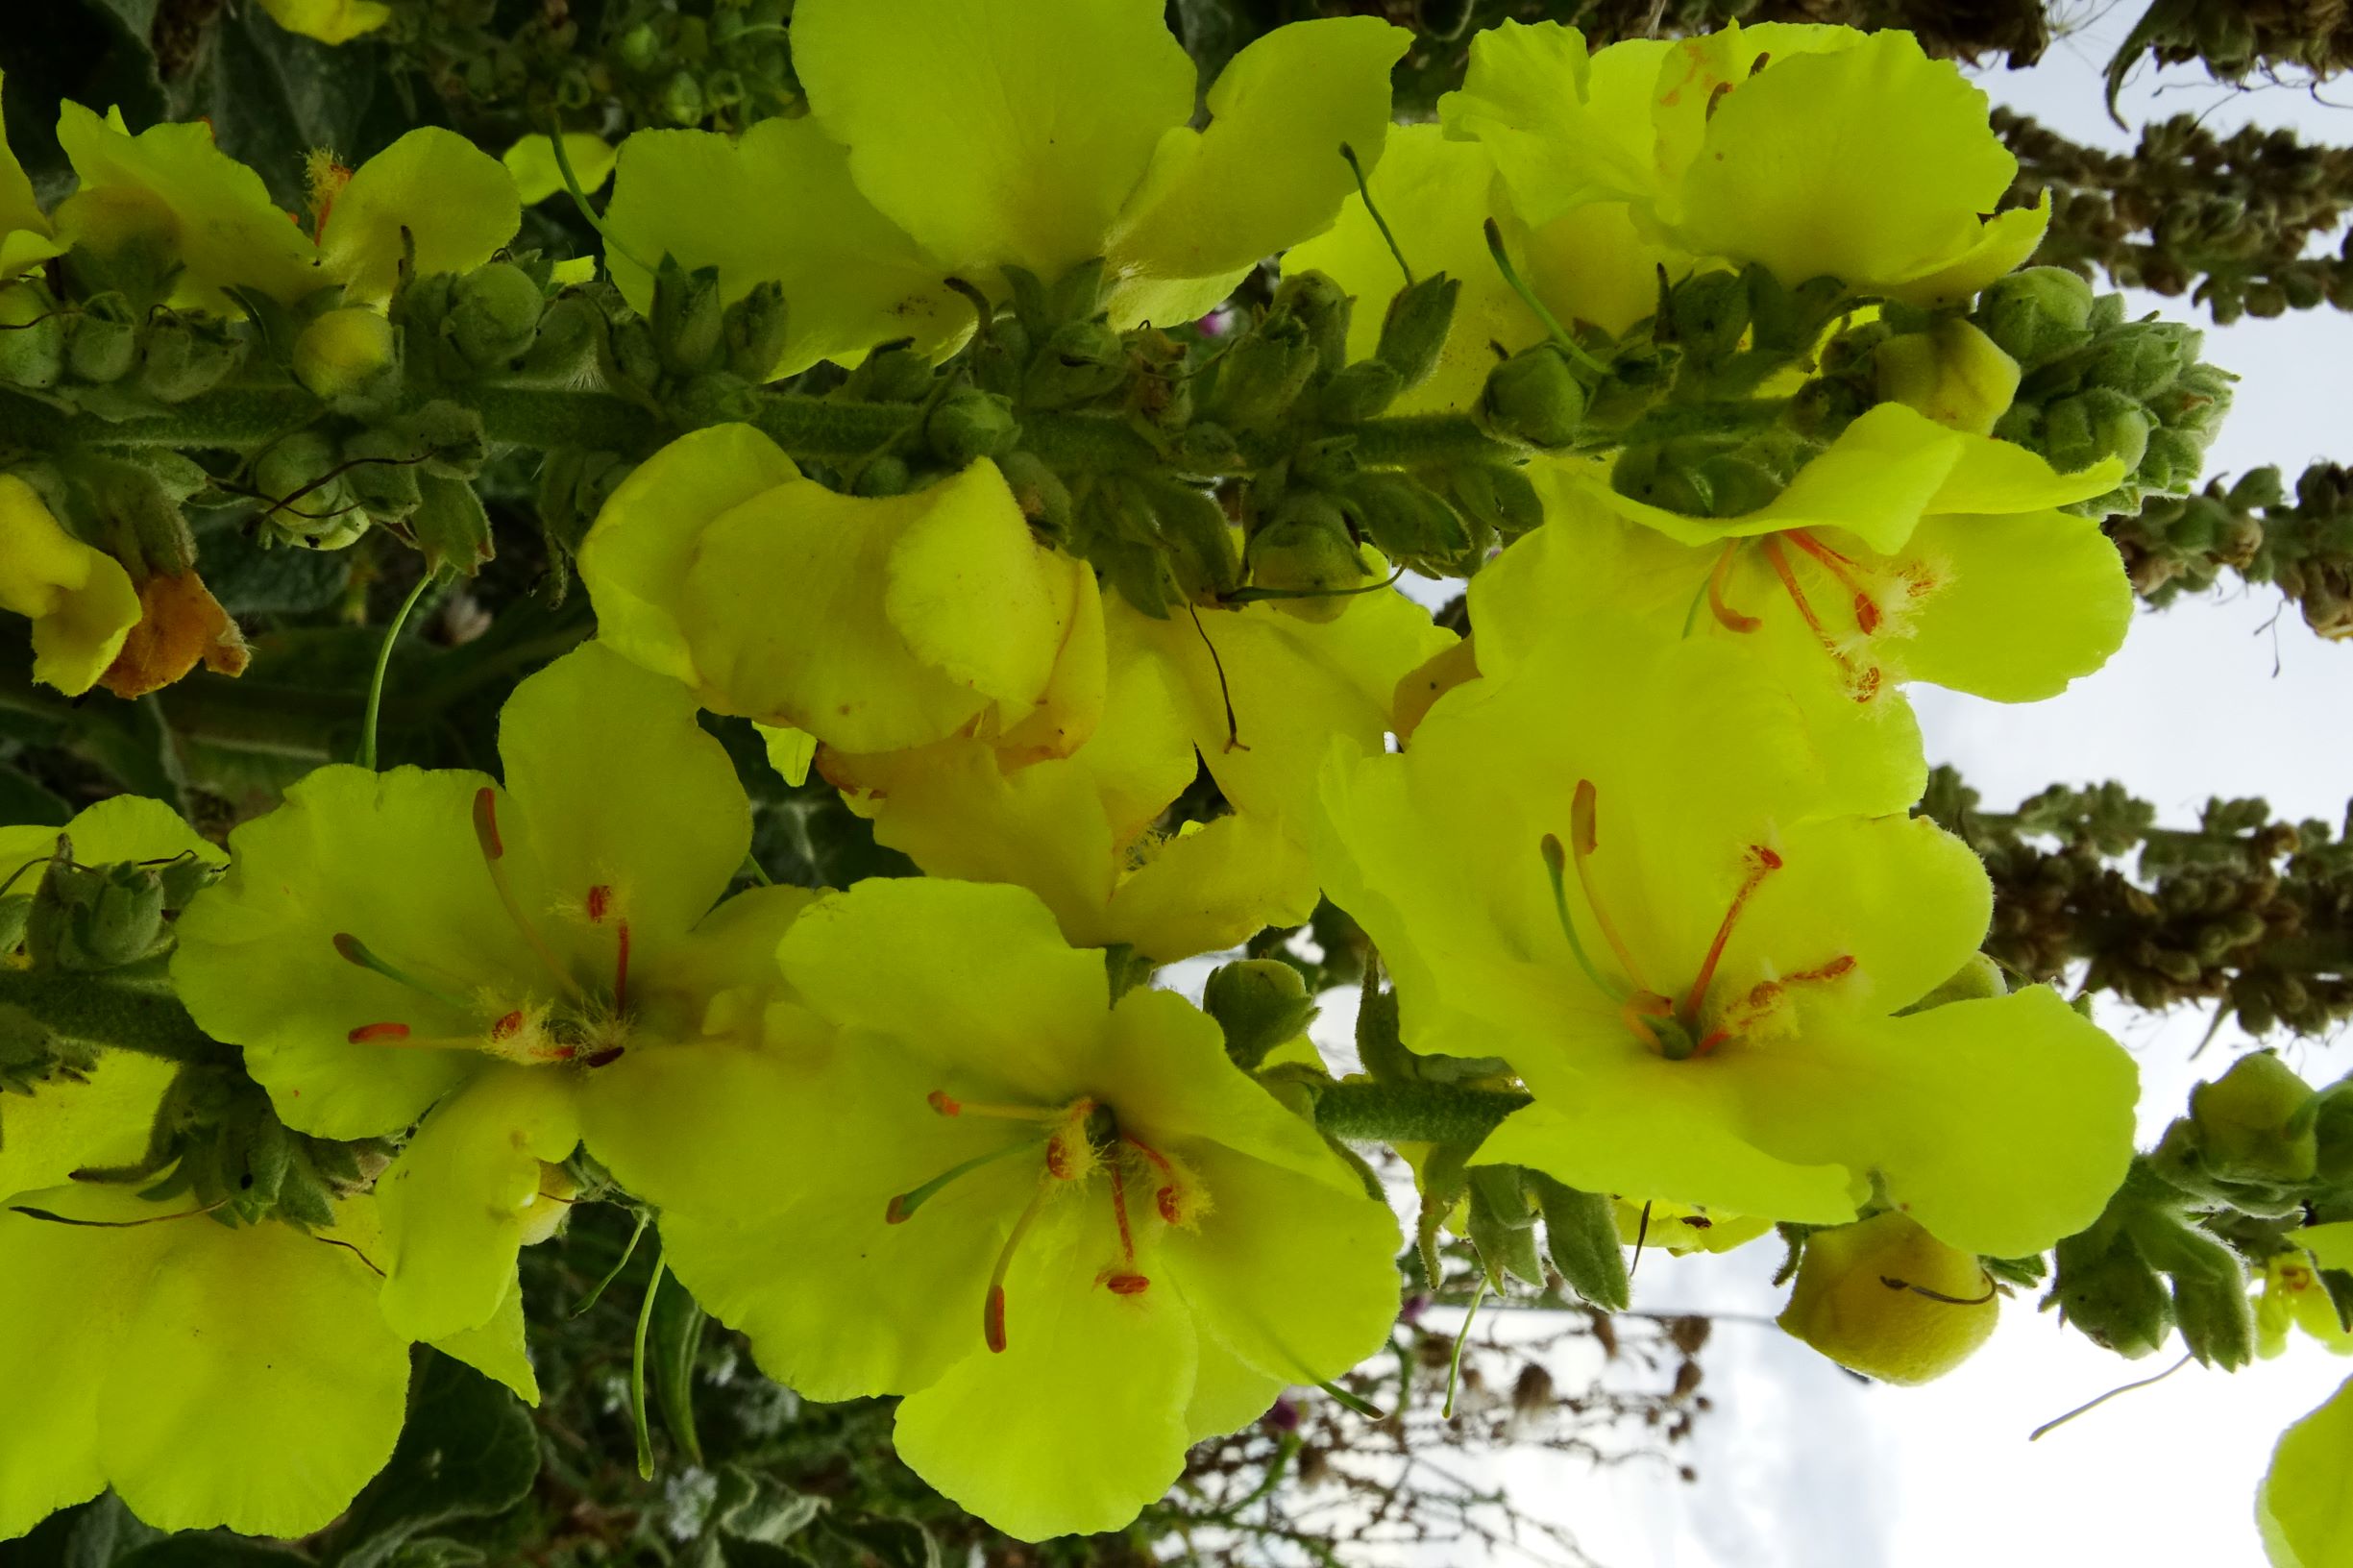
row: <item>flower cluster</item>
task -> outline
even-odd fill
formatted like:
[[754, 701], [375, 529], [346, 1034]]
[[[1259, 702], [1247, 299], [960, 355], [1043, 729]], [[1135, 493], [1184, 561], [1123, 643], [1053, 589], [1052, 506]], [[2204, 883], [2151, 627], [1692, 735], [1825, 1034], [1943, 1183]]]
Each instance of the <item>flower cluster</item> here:
[[[1984, 964], [1991, 884], [1972, 848], [1913, 811], [1927, 780], [1909, 680], [2026, 702], [2099, 667], [2123, 638], [2131, 588], [2096, 514], [2118, 493], [2185, 493], [2229, 389], [2194, 342], [2022, 264], [2047, 214], [1993, 210], [2014, 173], [1973, 87], [1905, 35], [1775, 25], [1590, 51], [1574, 29], [1507, 23], [1481, 35], [1436, 125], [1390, 127], [1387, 78], [1409, 37], [1369, 17], [1286, 25], [1238, 54], [1203, 95], [1153, 0], [798, 0], [790, 28], [807, 115], [625, 139], [601, 226], [605, 275], [506, 249], [560, 142], [496, 160], [447, 132], [415, 131], [354, 171], [322, 159], [294, 222], [194, 124], [139, 132], [69, 105], [61, 133], [81, 186], [52, 212], [0, 166], [10, 310], [51, 340], [0, 345], [0, 377], [59, 431], [48, 453], [0, 446], [0, 606], [31, 618], [40, 680], [136, 696], [244, 646], [197, 576], [180, 501], [242, 494], [280, 542], [329, 550], [383, 529], [454, 577], [494, 549], [471, 478], [502, 452], [538, 452], [542, 517], [594, 605], [597, 634], [511, 691], [488, 771], [329, 764], [212, 846], [159, 805], [110, 801], [58, 830], [0, 829], [24, 918], [1, 928], [0, 1012], [49, 1013], [0, 1146], [0, 1538], [110, 1485], [149, 1523], [295, 1536], [327, 1524], [387, 1457], [417, 1342], [537, 1398], [517, 1259], [588, 1201], [655, 1213], [665, 1267], [782, 1383], [818, 1401], [895, 1395], [897, 1454], [948, 1498], [1019, 1537], [1121, 1529], [1177, 1481], [1188, 1449], [1379, 1353], [1398, 1317], [1400, 1226], [1356, 1142], [1397, 1145], [1416, 1165], [1424, 1283], [1458, 1219], [1492, 1286], [1559, 1276], [1600, 1306], [1625, 1305], [1624, 1239], [1730, 1246], [1778, 1228], [1804, 1254], [1785, 1326], [1845, 1364], [1898, 1384], [1941, 1375], [1990, 1335], [2017, 1264], [2098, 1222], [2132, 1160], [2134, 1065], [2076, 1007]], [[1327, 897], [1367, 933], [1395, 991], [1368, 991], [1365, 1074], [1336, 1081], [1307, 1043], [1301, 988], [1227, 968], [1197, 1007], [1145, 976], [1306, 922]], [[726, 729], [749, 722], [797, 785], [813, 772], [923, 874], [826, 891], [769, 885]], [[209, 463], [130, 457], [91, 421], [194, 419]], [[1470, 578], [1446, 625], [1395, 589], [1391, 567]], [[322, 38], [378, 26], [383, 7], [284, 5]]]

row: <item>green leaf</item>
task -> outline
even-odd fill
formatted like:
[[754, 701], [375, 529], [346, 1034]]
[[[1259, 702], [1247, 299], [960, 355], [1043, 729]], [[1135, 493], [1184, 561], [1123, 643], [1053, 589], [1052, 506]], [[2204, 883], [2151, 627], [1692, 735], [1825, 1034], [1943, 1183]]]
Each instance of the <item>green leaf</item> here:
[[835, 1522], [827, 1532], [859, 1548], [882, 1568], [942, 1568], [943, 1558], [937, 1539], [912, 1520], [882, 1517], [871, 1517], [852, 1522]]
[[115, 1560], [111, 1568], [285, 1568], [307, 1563], [309, 1559], [289, 1552], [223, 1532], [187, 1532], [165, 1537]]
[[449, 1357], [427, 1352], [406, 1427], [386, 1467], [361, 1495], [336, 1534], [329, 1560], [338, 1568], [375, 1568], [389, 1563], [410, 1538], [455, 1521], [498, 1514], [526, 1498], [538, 1475], [540, 1457], [535, 1428], [524, 1407], [506, 1389]]
[[[718, 1471], [719, 1491], [711, 1511], [716, 1529], [735, 1543], [777, 1548], [797, 1535], [815, 1520], [828, 1505], [822, 1497], [795, 1490], [774, 1480], [736, 1464], [726, 1464]], [[727, 1557], [731, 1563], [738, 1560], [731, 1549]]]
[[0, 1556], [13, 1568], [110, 1568], [121, 1556], [160, 1538], [159, 1532], [138, 1521], [110, 1490], [87, 1504], [52, 1515], [21, 1541], [0, 1549]]
[[351, 557], [348, 551], [319, 551], [290, 546], [265, 547], [233, 525], [198, 527], [200, 565], [208, 587], [228, 612], [238, 617], [256, 614], [302, 614], [325, 609], [343, 595], [351, 576]]
[[1613, 1202], [1607, 1195], [1581, 1191], [1538, 1171], [1524, 1173], [1545, 1221], [1548, 1255], [1568, 1285], [1584, 1300], [1608, 1311], [1622, 1311], [1630, 1305], [1630, 1281], [1616, 1225]]

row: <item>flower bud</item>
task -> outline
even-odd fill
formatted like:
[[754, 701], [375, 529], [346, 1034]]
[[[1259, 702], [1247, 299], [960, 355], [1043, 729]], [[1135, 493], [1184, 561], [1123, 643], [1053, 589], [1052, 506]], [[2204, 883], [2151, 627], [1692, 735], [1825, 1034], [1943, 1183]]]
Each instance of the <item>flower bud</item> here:
[[1392, 299], [1385, 315], [1376, 354], [1379, 360], [1397, 374], [1401, 393], [1420, 385], [1434, 370], [1449, 335], [1461, 286], [1459, 281], [1441, 274], [1412, 282]]
[[676, 375], [693, 376], [711, 368], [723, 347], [724, 317], [717, 267], [702, 267], [690, 273], [666, 252], [656, 272], [650, 313], [656, 347], [667, 369]]
[[137, 380], [139, 389], [164, 404], [182, 403], [213, 389], [234, 370], [243, 357], [246, 339], [232, 336], [224, 325], [166, 314], [152, 321], [145, 331]]
[[2056, 470], [2064, 474], [2077, 472], [2112, 456], [2120, 458], [2128, 473], [2137, 469], [2146, 453], [2149, 437], [2157, 423], [2136, 400], [2112, 388], [2095, 387], [2053, 404], [2046, 409], [2037, 447]]
[[2089, 282], [2059, 267], [2032, 267], [1999, 279], [1981, 294], [1972, 318], [1996, 345], [2029, 369], [2090, 341], [2094, 292]]
[[748, 381], [764, 382], [773, 375], [785, 351], [789, 325], [789, 306], [780, 283], [764, 279], [743, 297], [724, 308], [723, 324], [726, 369]]
[[2220, 1079], [2196, 1085], [2190, 1095], [2190, 1115], [2208, 1172], [2226, 1180], [2287, 1183], [2308, 1181], [2317, 1168], [2316, 1098], [2311, 1087], [2270, 1051], [2257, 1051], [2241, 1058]]
[[1253, 533], [1246, 552], [1251, 586], [1273, 590], [1284, 596], [1273, 600], [1279, 609], [1298, 619], [1319, 624], [1335, 621], [1348, 608], [1346, 591], [1361, 586], [1367, 576], [1344, 512], [1333, 501], [1312, 491], [1295, 490], [1284, 498], [1271, 520]]
[[1353, 297], [1329, 276], [1312, 270], [1287, 276], [1277, 288], [1270, 308], [1270, 318], [1287, 317], [1296, 321], [1305, 331], [1307, 341], [1314, 349], [1318, 367], [1324, 375], [1334, 374], [1348, 362], [1348, 338], [1354, 305]]
[[64, 366], [64, 328], [44, 286], [28, 281], [0, 289], [0, 380], [20, 387], [45, 388], [55, 384]]
[[512, 263], [493, 261], [460, 277], [451, 285], [449, 310], [441, 329], [467, 364], [480, 371], [502, 365], [524, 354], [531, 345], [545, 306], [540, 284]]
[[1202, 491], [1179, 483], [1148, 480], [1143, 493], [1147, 498], [1171, 576], [1186, 598], [1196, 602], [1212, 602], [1238, 586], [1242, 575], [1232, 526], [1217, 502]]
[[35, 896], [36, 911], [54, 898], [63, 916], [55, 947], [44, 959], [68, 971], [93, 972], [121, 967], [150, 956], [162, 941], [163, 892], [159, 878], [149, 869], [125, 862], [60, 875], [68, 869], [55, 866]]
[[1503, 436], [1548, 449], [1569, 445], [1582, 429], [1587, 391], [1576, 378], [1566, 357], [1549, 343], [1540, 343], [1503, 361], [1490, 373], [1483, 392], [1482, 406], [1490, 427]]
[[1890, 1211], [1859, 1222], [1815, 1232], [1808, 1237], [1789, 1303], [1777, 1321], [1785, 1331], [1850, 1369], [1890, 1384], [1911, 1385], [1927, 1383], [1959, 1366], [1990, 1337], [1998, 1320], [1998, 1296], [1977, 1258], [1948, 1246], [1900, 1211]]
[[1319, 1009], [1295, 966], [1274, 959], [1252, 959], [1227, 964], [1211, 972], [1205, 985], [1202, 1007], [1223, 1029], [1227, 1054], [1243, 1071], [1255, 1071], [1271, 1050], [1302, 1035]]
[[1903, 404], [1942, 426], [1970, 434], [1988, 435], [2015, 399], [2021, 380], [2021, 366], [1984, 332], [1964, 319], [1942, 320], [1930, 331], [1900, 334], [1880, 342], [1875, 355], [1877, 395], [1881, 401]]
[[1536, 1214], [1529, 1199], [1520, 1166], [1477, 1164], [1469, 1169], [1469, 1237], [1493, 1287], [1503, 1288], [1507, 1274], [1540, 1286], [1545, 1283], [1545, 1268], [1534, 1238]]
[[321, 430], [307, 429], [293, 432], [265, 450], [256, 461], [253, 486], [268, 499], [258, 522], [267, 538], [313, 549], [331, 550], [344, 548], [364, 532], [370, 522], [344, 475], [329, 476], [343, 460], [331, 439]]
[[1281, 420], [1313, 377], [1321, 361], [1306, 326], [1293, 316], [1272, 314], [1224, 353], [1210, 373], [1213, 378], [1205, 400], [1205, 411], [1218, 421], [1247, 429]]
[[1059, 409], [1079, 406], [1109, 395], [1124, 384], [1128, 375], [1127, 354], [1118, 334], [1102, 323], [1077, 320], [1056, 328], [1034, 355], [1023, 377], [1023, 403], [1042, 409]]
[[1447, 478], [1449, 495], [1462, 514], [1508, 541], [1532, 529], [1543, 522], [1542, 502], [1532, 481], [1517, 468], [1502, 464], [1465, 464], [1450, 471]]
[[1524, 1174], [1545, 1223], [1547, 1253], [1555, 1268], [1581, 1298], [1605, 1311], [1624, 1311], [1630, 1303], [1630, 1282], [1614, 1217], [1614, 1204], [1608, 1195], [1579, 1190], [1532, 1169]]
[[1342, 367], [1327, 380], [1318, 393], [1317, 407], [1323, 418], [1336, 424], [1352, 424], [1381, 415], [1401, 392], [1403, 383], [1397, 371], [1377, 357]]
[[297, 339], [291, 355], [295, 379], [314, 395], [333, 405], [361, 407], [378, 402], [398, 379], [398, 335], [386, 316], [366, 307], [347, 307], [327, 311], [307, 325]]
[[873, 350], [847, 375], [837, 394], [846, 401], [915, 404], [929, 396], [935, 382], [935, 370], [929, 358], [901, 342]]
[[1000, 470], [1016, 501], [1032, 528], [1057, 541], [1068, 539], [1074, 519], [1073, 504], [1069, 489], [1055, 472], [1034, 453], [1017, 449], [997, 459]]
[[949, 394], [933, 407], [924, 424], [923, 434], [933, 453], [951, 468], [961, 469], [980, 457], [995, 455], [1011, 444], [1019, 432], [1009, 399], [965, 386]]
[[1476, 543], [1464, 520], [1437, 494], [1409, 475], [1389, 470], [1362, 470], [1348, 480], [1340, 492], [1341, 504], [1355, 525], [1357, 534], [1391, 559], [1434, 568], [1439, 576], [1466, 572]]
[[1738, 350], [1750, 324], [1749, 291], [1745, 279], [1739, 273], [1720, 270], [1699, 273], [1671, 289], [1658, 334], [1659, 341], [1674, 342], [1702, 366], [1715, 365]]
[[128, 376], [137, 362], [139, 350], [137, 324], [120, 294], [103, 294], [87, 300], [72, 322], [66, 339], [66, 367], [76, 380], [95, 385], [110, 385]]

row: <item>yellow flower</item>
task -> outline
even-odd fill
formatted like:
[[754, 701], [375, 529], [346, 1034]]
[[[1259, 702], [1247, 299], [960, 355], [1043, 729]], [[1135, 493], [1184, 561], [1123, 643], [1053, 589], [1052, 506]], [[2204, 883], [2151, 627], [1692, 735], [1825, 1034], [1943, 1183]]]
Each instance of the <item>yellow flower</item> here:
[[67, 534], [32, 487], [14, 475], [0, 475], [0, 607], [34, 620], [35, 678], [76, 697], [91, 689], [115, 660], [143, 613], [139, 596], [120, 563]]

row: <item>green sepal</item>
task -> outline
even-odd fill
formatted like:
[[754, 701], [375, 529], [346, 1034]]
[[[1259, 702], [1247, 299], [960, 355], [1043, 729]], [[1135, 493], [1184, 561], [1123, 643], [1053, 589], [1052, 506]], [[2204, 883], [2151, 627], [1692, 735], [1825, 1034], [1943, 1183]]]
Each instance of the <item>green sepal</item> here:
[[1544, 1263], [1535, 1239], [1536, 1210], [1531, 1204], [1520, 1167], [1505, 1165], [1474, 1165], [1469, 1170], [1469, 1235], [1492, 1288], [1503, 1290], [1507, 1274], [1541, 1287], [1546, 1282]]
[[1545, 1223], [1547, 1256], [1564, 1280], [1583, 1300], [1605, 1311], [1623, 1311], [1630, 1304], [1630, 1280], [1617, 1228], [1614, 1202], [1607, 1195], [1580, 1190], [1536, 1170], [1522, 1173]]

